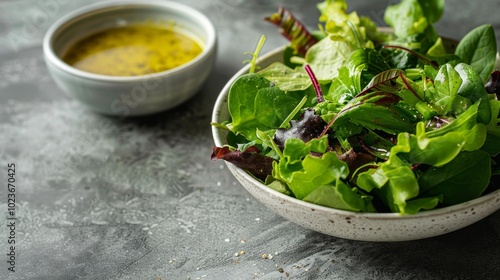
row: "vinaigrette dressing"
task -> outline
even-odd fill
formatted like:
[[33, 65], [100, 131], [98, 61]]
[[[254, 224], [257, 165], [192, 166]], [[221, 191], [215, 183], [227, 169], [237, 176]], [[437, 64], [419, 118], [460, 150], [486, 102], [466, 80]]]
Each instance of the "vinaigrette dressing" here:
[[113, 76], [134, 76], [150, 74], [167, 70], [177, 67], [193, 59], [203, 51], [200, 44], [190, 36], [170, 26], [149, 23], [118, 27], [96, 33], [82, 39], [69, 48], [62, 58], [67, 63], [81, 70], [97, 74]]

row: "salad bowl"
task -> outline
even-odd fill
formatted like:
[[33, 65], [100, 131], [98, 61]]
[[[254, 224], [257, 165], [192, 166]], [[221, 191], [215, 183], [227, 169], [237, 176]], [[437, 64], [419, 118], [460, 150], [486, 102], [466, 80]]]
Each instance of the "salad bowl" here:
[[[260, 182], [244, 170], [226, 161], [228, 169], [247, 191], [261, 203], [279, 215], [296, 224], [321, 233], [337, 237], [354, 240], [380, 242], [404, 241], [428, 238], [445, 234], [468, 226], [484, 218], [500, 209], [500, 190], [494, 191], [472, 200], [455, 205], [421, 212], [414, 214], [384, 213], [361, 213], [335, 209], [314, 204], [291, 197], [274, 190]], [[217, 99], [213, 111], [212, 122], [221, 123], [230, 119], [227, 100], [229, 89], [236, 79], [249, 71], [251, 65], [246, 65], [235, 74], [225, 85]], [[259, 67], [264, 68], [275, 62], [282, 62], [285, 46], [276, 49], [262, 56], [258, 61]], [[220, 147], [226, 144], [227, 130], [212, 125], [213, 138], [216, 146]]]

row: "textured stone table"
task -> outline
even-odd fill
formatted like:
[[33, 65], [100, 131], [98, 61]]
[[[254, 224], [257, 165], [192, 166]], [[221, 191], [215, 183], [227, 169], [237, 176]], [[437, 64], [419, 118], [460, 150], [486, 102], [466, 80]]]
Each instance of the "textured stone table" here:
[[[218, 58], [215, 70], [207, 83], [197, 96], [173, 110], [150, 117], [118, 119], [95, 114], [61, 92], [50, 78], [43, 62], [41, 43], [44, 32], [54, 20], [69, 11], [94, 1], [45, 0], [41, 1], [0, 1], [0, 180], [2, 187], [0, 191], [0, 279], [296, 279], [500, 279], [500, 211], [465, 229], [437, 237], [418, 241], [395, 243], [373, 243], [350, 241], [323, 235], [300, 227], [270, 212], [248, 194], [231, 176], [222, 162], [211, 162], [210, 156], [213, 144], [209, 122], [215, 98], [227, 80], [241, 67], [247, 51], [252, 51], [261, 33], [268, 36], [263, 53], [285, 43], [275, 28], [261, 19], [277, 9], [278, 1], [255, 0], [181, 1], [206, 13], [217, 27], [219, 36]], [[446, 12], [436, 29], [446, 37], [459, 38], [472, 28], [483, 23], [492, 23], [500, 39], [499, 1], [469, 1], [447, 0]], [[7, 226], [7, 163], [15, 163], [17, 184], [16, 273], [7, 272], [7, 243], [10, 232]], [[396, 1], [365, 1], [350, 2], [350, 9], [372, 18], [381, 25], [385, 5]], [[309, 26], [316, 27], [318, 13], [311, 1], [281, 1]]]

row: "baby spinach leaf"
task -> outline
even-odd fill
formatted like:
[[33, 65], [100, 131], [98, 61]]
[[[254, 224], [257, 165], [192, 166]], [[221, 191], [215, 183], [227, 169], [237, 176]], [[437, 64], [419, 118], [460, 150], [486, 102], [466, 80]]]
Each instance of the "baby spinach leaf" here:
[[471, 102], [461, 96], [457, 96], [463, 82], [463, 81], [460, 75], [451, 64], [446, 64], [441, 66], [435, 78], [434, 85], [434, 90], [427, 91], [427, 96], [431, 101], [431, 102], [441, 115], [456, 115], [461, 113], [467, 109]]
[[403, 114], [399, 110], [397, 106], [385, 106], [374, 103], [363, 103], [342, 115], [342, 118], [339, 118], [338, 125], [342, 124], [342, 119], [348, 118], [350, 122], [366, 127], [373, 130], [380, 130], [390, 134], [397, 134], [403, 131], [413, 131], [414, 127], [412, 122]]
[[491, 109], [488, 101], [489, 98], [480, 76], [478, 74], [474, 68], [467, 64], [463, 63], [459, 63], [455, 68], [457, 72], [460, 76], [463, 82], [460, 87], [457, 93], [458, 94], [465, 97], [469, 99], [473, 102], [480, 101], [478, 108], [478, 122], [485, 124], [489, 123], [491, 119]]
[[257, 74], [248, 74], [242, 76], [236, 80], [230, 89], [228, 97], [228, 105], [232, 120], [232, 124], [228, 126], [233, 132], [243, 134], [248, 140], [257, 140], [256, 129], [267, 130], [279, 127], [284, 119], [293, 111], [302, 98], [298, 92], [286, 92], [273, 85], [269, 80], [261, 77]]
[[454, 69], [452, 65], [447, 64], [440, 67], [439, 71], [435, 78], [434, 84], [436, 89], [436, 93], [437, 99], [442, 98], [449, 96], [455, 96], [462, 83], [462, 80], [458, 72]]
[[265, 78], [273, 83], [283, 91], [296, 91], [305, 90], [311, 86], [311, 81], [309, 77], [305, 71], [301, 68], [292, 69], [281, 63], [273, 63], [268, 67], [258, 72], [261, 77]]
[[312, 69], [317, 79], [321, 83], [328, 83], [338, 76], [338, 71], [339, 69], [352, 51], [351, 47], [344, 41], [335, 41], [328, 37], [324, 38], [310, 48], [306, 54], [305, 59], [307, 63]]
[[462, 152], [453, 160], [444, 166], [439, 168], [430, 168], [420, 176], [418, 180], [422, 190], [423, 196], [430, 196], [443, 195], [443, 205], [452, 205], [471, 200], [480, 196], [488, 186], [491, 174], [491, 162], [489, 154], [480, 150], [468, 152]]
[[350, 101], [343, 110], [339, 112], [335, 121], [334, 127], [343, 125], [347, 122], [351, 122], [355, 124], [361, 125], [373, 130], [381, 130], [391, 134], [396, 134], [403, 131], [413, 131], [413, 125], [410, 119], [405, 116], [396, 106], [391, 106], [401, 99], [397, 96], [389, 93], [379, 92], [372, 92], [356, 98]]
[[466, 34], [459, 43], [454, 53], [459, 56], [464, 62], [472, 66], [477, 72], [484, 84], [488, 79], [495, 66], [497, 47], [496, 39], [493, 27], [489, 24], [485, 24], [475, 28]]
[[401, 69], [413, 68], [417, 66], [419, 59], [411, 53], [403, 50], [398, 49], [386, 48], [381, 48], [380, 52], [387, 62], [391, 70], [392, 68]]

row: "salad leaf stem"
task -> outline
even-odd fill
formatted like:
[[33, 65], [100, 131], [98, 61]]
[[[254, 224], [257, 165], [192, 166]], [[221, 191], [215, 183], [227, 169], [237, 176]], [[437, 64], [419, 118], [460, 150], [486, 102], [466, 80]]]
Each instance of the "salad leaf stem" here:
[[317, 102], [319, 103], [324, 102], [324, 97], [320, 86], [310, 66], [309, 65], [305, 65], [305, 67], [304, 67], [311, 80], [315, 90], [317, 98]]
[[249, 61], [250, 65], [249, 73], [255, 73], [255, 71], [257, 67], [257, 60], [261, 50], [265, 42], [266, 38], [266, 36], [264, 35], [262, 35], [259, 40], [256, 47], [255, 51], [252, 53], [246, 53], [249, 54], [253, 57], [251, 58], [253, 59], [244, 61], [244, 63]]
[[287, 127], [289, 123], [293, 118], [300, 110], [306, 102], [307, 100], [307, 96], [304, 96], [297, 106], [295, 108], [282, 123], [279, 127], [280, 128], [285, 128]]
[[423, 101], [423, 99], [418, 94], [415, 90], [409, 83], [405, 76], [404, 76], [402, 72], [399, 76], [402, 80], [406, 87], [412, 92], [415, 97], [421, 101]]

